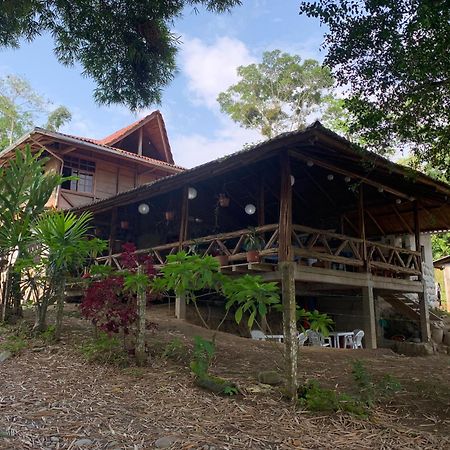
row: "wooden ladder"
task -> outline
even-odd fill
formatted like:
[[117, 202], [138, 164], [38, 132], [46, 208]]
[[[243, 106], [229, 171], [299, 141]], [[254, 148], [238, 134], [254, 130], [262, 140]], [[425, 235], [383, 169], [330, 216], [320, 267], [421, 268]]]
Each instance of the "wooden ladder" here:
[[[400, 313], [414, 321], [420, 321], [420, 309], [419, 302], [406, 296], [403, 294], [385, 294], [380, 296]], [[429, 311], [429, 317], [430, 321], [442, 321], [442, 318], [433, 313], [434, 312]]]

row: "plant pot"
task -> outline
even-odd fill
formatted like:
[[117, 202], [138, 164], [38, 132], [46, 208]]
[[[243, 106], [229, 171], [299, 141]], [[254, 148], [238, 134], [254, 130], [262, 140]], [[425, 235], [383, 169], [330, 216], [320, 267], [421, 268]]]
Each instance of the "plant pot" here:
[[229, 262], [229, 256], [227, 255], [219, 255], [215, 257], [218, 261], [221, 267], [223, 266], [227, 266]]
[[128, 229], [129, 227], [129, 222], [127, 221], [121, 221], [120, 224], [121, 229]]
[[166, 221], [172, 221], [174, 219], [174, 215], [175, 215], [174, 211], [167, 211], [163, 214], [165, 214], [165, 217]]
[[258, 250], [248, 250], [246, 254], [247, 262], [251, 263], [254, 262], [259, 262], [260, 260], [260, 254]]
[[222, 207], [228, 207], [230, 203], [230, 198], [228, 197], [224, 194], [219, 194], [218, 202], [221, 208]]

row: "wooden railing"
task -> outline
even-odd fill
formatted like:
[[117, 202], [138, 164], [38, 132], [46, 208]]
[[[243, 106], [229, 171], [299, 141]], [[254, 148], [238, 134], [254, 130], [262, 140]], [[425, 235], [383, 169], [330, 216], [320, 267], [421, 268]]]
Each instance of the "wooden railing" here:
[[[156, 267], [166, 264], [167, 256], [176, 253], [180, 250], [191, 251], [201, 255], [210, 255], [215, 256], [218, 254], [226, 255], [229, 261], [234, 264], [246, 261], [246, 254], [245, 243], [249, 230], [247, 229], [241, 229], [241, 230], [198, 238], [193, 240], [186, 241], [180, 244], [180, 242], [171, 243], [144, 249], [137, 250], [135, 254], [147, 255], [151, 255], [154, 259]], [[272, 224], [255, 228], [255, 235], [262, 240], [262, 248], [259, 253], [262, 258], [278, 254], [278, 224]], [[120, 253], [97, 258], [96, 264], [111, 265], [121, 269], [120, 258]]]
[[[295, 261], [300, 265], [304, 265], [339, 270], [359, 272], [370, 272], [376, 275], [391, 277], [421, 276], [421, 252], [381, 244], [339, 234], [330, 231], [316, 229], [301, 225], [294, 225], [292, 233], [292, 251]], [[161, 245], [150, 248], [137, 250], [135, 254], [149, 255], [153, 257], [156, 266], [160, 267], [166, 263], [168, 255], [175, 254], [180, 250], [191, 251], [201, 255], [226, 255], [230, 264], [238, 264], [246, 261], [246, 253], [245, 242], [250, 230], [242, 229], [237, 231], [207, 236], [198, 239]], [[255, 232], [263, 244], [259, 255], [264, 262], [278, 263], [278, 244], [279, 228], [278, 223], [255, 228]], [[120, 269], [120, 253], [101, 257], [96, 260], [97, 264], [111, 265]]]

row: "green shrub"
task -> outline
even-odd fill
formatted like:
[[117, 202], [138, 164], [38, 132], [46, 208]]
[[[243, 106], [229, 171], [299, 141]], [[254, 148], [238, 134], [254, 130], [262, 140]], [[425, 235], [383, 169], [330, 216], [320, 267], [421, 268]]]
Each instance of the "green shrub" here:
[[40, 336], [45, 342], [51, 342], [55, 340], [55, 326], [53, 325], [49, 325], [46, 330], [41, 333]]
[[4, 341], [0, 343], [0, 351], [9, 351], [12, 355], [16, 355], [20, 354], [22, 350], [28, 346], [28, 343], [26, 339], [23, 335], [8, 335]]
[[375, 387], [372, 378], [362, 361], [358, 360], [352, 361], [352, 374], [355, 382], [359, 389], [359, 392], [362, 400], [368, 403], [366, 404], [372, 405], [374, 401], [375, 397]]
[[162, 351], [161, 357], [165, 359], [172, 359], [177, 360], [182, 359], [185, 354], [187, 349], [180, 338], [176, 337], [165, 345], [163, 352]]
[[122, 367], [127, 367], [130, 363], [130, 359], [128, 355], [125, 351], [119, 338], [109, 336], [105, 333], [100, 333], [98, 337], [82, 344], [79, 349], [89, 362], [95, 362], [103, 364], [110, 364]]

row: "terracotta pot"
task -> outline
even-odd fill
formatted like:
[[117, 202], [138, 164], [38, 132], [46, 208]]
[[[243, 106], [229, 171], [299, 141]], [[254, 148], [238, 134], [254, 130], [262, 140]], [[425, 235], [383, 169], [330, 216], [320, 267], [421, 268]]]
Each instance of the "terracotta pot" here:
[[172, 221], [174, 218], [174, 211], [167, 211], [163, 214], [165, 214], [165, 217], [166, 221]]
[[129, 222], [127, 221], [121, 221], [120, 224], [121, 229], [128, 229], [129, 227]]
[[228, 197], [224, 194], [219, 194], [218, 202], [221, 207], [228, 207], [230, 203], [230, 198]]
[[218, 261], [221, 267], [223, 266], [227, 266], [229, 262], [229, 258], [228, 255], [219, 255], [215, 257]]
[[247, 262], [251, 263], [254, 262], [259, 262], [260, 260], [260, 255], [258, 250], [248, 250], [246, 254]]

